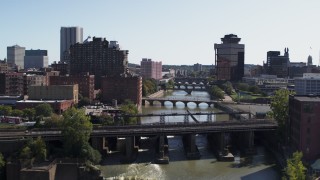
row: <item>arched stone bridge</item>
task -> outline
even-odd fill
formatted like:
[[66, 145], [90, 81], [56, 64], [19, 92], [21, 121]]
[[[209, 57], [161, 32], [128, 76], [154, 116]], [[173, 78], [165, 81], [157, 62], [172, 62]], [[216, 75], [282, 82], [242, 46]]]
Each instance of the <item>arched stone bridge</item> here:
[[193, 98], [187, 99], [183, 98], [179, 99], [181, 98], [142, 98], [142, 105], [145, 105], [147, 101], [152, 107], [154, 104], [154, 102], [160, 102], [161, 106], [164, 106], [165, 102], [171, 102], [175, 107], [177, 102], [181, 102], [185, 104], [186, 107], [188, 103], [191, 102], [195, 103], [198, 107], [200, 103], [204, 103], [208, 104], [209, 107], [214, 104], [218, 102], [215, 101], [203, 99]]

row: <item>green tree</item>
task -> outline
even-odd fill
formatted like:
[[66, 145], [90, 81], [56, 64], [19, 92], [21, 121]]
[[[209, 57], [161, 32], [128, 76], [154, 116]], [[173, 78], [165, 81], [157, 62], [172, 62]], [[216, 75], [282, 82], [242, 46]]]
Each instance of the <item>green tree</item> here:
[[242, 91], [249, 91], [249, 85], [246, 83], [238, 83], [237, 85], [237, 89], [241, 90]]
[[171, 78], [168, 82], [168, 87], [174, 87], [174, 82]]
[[10, 116], [12, 111], [12, 108], [13, 107], [9, 106], [0, 105], [0, 115], [6, 116]]
[[24, 114], [22, 110], [17, 109], [13, 109], [15, 110], [12, 110], [11, 114], [12, 116], [23, 117], [23, 113]]
[[53, 111], [50, 105], [45, 103], [46, 104], [41, 104], [35, 107], [36, 115], [36, 116], [40, 116], [47, 117], [52, 116], [50, 115], [54, 112]]
[[153, 93], [157, 91], [157, 84], [156, 80], [152, 79], [144, 79], [142, 83], [142, 95], [145, 96], [146, 96]]
[[36, 114], [36, 113], [35, 109], [31, 108], [26, 108], [22, 110], [23, 112], [23, 117], [29, 118], [27, 119], [32, 121], [34, 118]]
[[93, 159], [92, 157], [88, 157], [87, 155], [91, 155], [93, 154], [83, 153], [89, 151], [89, 147], [90, 145], [88, 143], [92, 129], [92, 124], [90, 121], [90, 117], [86, 116], [84, 110], [80, 109], [71, 108], [69, 109], [63, 113], [63, 117], [64, 117], [62, 124], [62, 133], [64, 141], [63, 141], [65, 153], [68, 156], [73, 157], [77, 157], [89, 159]]
[[294, 93], [286, 89], [281, 89], [276, 91], [275, 92], [274, 96], [271, 97], [271, 102], [270, 106], [271, 108], [271, 112], [268, 114], [272, 117], [277, 121], [278, 125], [278, 132], [281, 138], [280, 140], [284, 141], [285, 135], [285, 124], [289, 117], [289, 95]]
[[47, 155], [47, 151], [45, 143], [40, 136], [36, 140], [30, 139], [27, 141], [26, 145], [22, 148], [20, 152], [19, 157], [22, 161], [23, 164], [28, 166], [32, 166], [34, 161], [39, 162], [41, 162], [45, 160]]
[[303, 164], [302, 159], [303, 155], [302, 152], [294, 152], [293, 155], [293, 157], [289, 159], [287, 159], [287, 165], [285, 169], [284, 168], [285, 172], [284, 177], [281, 179], [296, 180], [305, 180], [306, 178], [306, 168]]
[[32, 141], [31, 144], [28, 145], [28, 147], [30, 147], [32, 154], [32, 156], [35, 160], [41, 162], [39, 161], [44, 161], [46, 158], [47, 154], [46, 145], [45, 143], [41, 137], [36, 138], [38, 139]]
[[231, 82], [228, 81], [226, 82], [222, 85], [222, 87], [226, 93], [226, 94], [231, 95], [232, 93], [233, 87]]
[[113, 117], [109, 115], [102, 114], [101, 116], [97, 117], [97, 118], [100, 124], [101, 123], [103, 125], [113, 125], [114, 123]]
[[78, 107], [82, 107], [88, 105], [90, 105], [90, 99], [88, 97], [84, 97], [80, 99], [78, 103]]
[[261, 92], [260, 88], [257, 86], [250, 86], [248, 90], [253, 93], [256, 94], [260, 94]]
[[57, 128], [62, 126], [63, 118], [63, 116], [53, 113], [50, 118], [45, 120], [44, 125], [44, 127], [49, 128]]
[[220, 99], [224, 99], [224, 93], [223, 92], [218, 86], [214, 85], [215, 86], [212, 86], [211, 90], [209, 92], [211, 96], [211, 97]]
[[[128, 100], [120, 106], [120, 108], [123, 114], [130, 115], [134, 115], [138, 114], [138, 109], [136, 105], [132, 102]], [[137, 124], [137, 123], [139, 119], [136, 117], [124, 117], [124, 123], [127, 124]]]
[[5, 165], [5, 161], [3, 156], [1, 152], [0, 154], [0, 179], [4, 179], [4, 175]]

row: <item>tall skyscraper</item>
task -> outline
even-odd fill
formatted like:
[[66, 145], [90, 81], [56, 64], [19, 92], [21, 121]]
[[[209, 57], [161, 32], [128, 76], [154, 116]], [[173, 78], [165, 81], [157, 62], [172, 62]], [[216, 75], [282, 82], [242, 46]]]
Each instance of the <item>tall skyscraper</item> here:
[[61, 27], [60, 34], [60, 61], [65, 62], [69, 61], [68, 60], [68, 58], [64, 58], [67, 56], [70, 46], [77, 43], [82, 43], [83, 41], [83, 28], [81, 27]]
[[237, 35], [231, 34], [227, 35], [225, 35], [224, 38], [221, 38], [222, 43], [220, 44], [214, 44], [215, 54], [215, 60], [217, 79], [220, 80], [224, 80], [237, 81], [241, 80], [244, 75], [244, 59], [245, 45], [243, 44], [239, 44], [241, 38], [238, 38]]
[[141, 75], [142, 77], [147, 79], [152, 78], [156, 80], [158, 80], [162, 79], [162, 62], [160, 61], [161, 62], [152, 61], [151, 59], [143, 58], [141, 62]]
[[120, 77], [120, 75], [126, 73], [128, 65], [128, 50], [120, 50], [119, 45], [114, 41], [109, 42], [104, 38], [99, 38], [93, 37], [92, 41], [87, 41], [84, 43], [79, 43], [75, 44], [70, 47], [70, 74], [75, 75], [88, 72], [92, 75], [95, 75], [95, 87], [100, 89], [101, 81], [101, 76], [116, 77]]
[[20, 69], [24, 68], [24, 61], [25, 51], [25, 47], [20, 47], [19, 45], [15, 45], [13, 46], [7, 47], [7, 60], [8, 64], [13, 65], [17, 65], [18, 67], [18, 69]]
[[46, 67], [48, 67], [48, 55], [47, 50], [43, 50], [37, 49], [39, 50], [27, 50], [25, 51], [24, 64], [24, 69], [32, 68], [36, 68], [38, 69]]

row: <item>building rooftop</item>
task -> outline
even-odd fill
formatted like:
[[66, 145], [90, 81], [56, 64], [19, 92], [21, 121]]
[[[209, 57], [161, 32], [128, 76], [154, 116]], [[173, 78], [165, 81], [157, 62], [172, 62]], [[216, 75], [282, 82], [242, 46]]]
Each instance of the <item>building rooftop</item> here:
[[19, 100], [21, 101], [17, 101], [17, 103], [51, 103], [60, 102], [71, 101], [69, 100]]
[[307, 96], [294, 96], [294, 100], [295, 99], [299, 101], [302, 101], [307, 102], [305, 101], [310, 102], [320, 102], [320, 96], [312, 95], [307, 95], [309, 96], [305, 95]]

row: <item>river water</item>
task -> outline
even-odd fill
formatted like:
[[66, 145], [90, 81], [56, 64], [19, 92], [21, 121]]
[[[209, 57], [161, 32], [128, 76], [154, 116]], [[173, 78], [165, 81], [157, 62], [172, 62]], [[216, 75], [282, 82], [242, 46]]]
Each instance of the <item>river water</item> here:
[[[104, 161], [101, 167], [102, 173], [107, 179], [121, 179], [124, 177], [131, 177], [147, 179], [167, 180], [186, 180], [201, 179], [205, 180], [209, 179], [226, 180], [266, 180], [279, 179], [279, 173], [275, 170], [274, 160], [262, 146], [256, 146], [257, 154], [246, 158], [241, 157], [241, 161], [245, 163], [240, 167], [236, 166], [234, 162], [219, 162], [208, 147], [207, 139], [205, 135], [196, 135], [196, 143], [201, 155], [201, 160], [186, 160], [181, 136], [168, 136], [169, 154], [170, 164], [163, 165], [153, 164], [155, 152], [154, 145], [155, 139], [151, 137], [142, 137], [137, 160], [131, 164], [122, 164], [118, 162], [122, 154], [115, 153], [107, 157]], [[154, 106], [146, 106], [142, 108], [142, 113], [146, 114], [153, 113], [173, 113], [186, 112], [187, 109], [192, 112], [216, 112], [220, 111], [203, 103], [197, 107], [195, 103], [188, 103], [186, 108], [183, 103], [177, 103], [175, 108], [170, 102], [166, 102], [164, 107], [161, 107], [160, 104], [155, 103]], [[189, 95], [183, 91], [173, 91], [165, 93], [164, 97], [179, 98], [209, 99], [209, 95], [205, 92], [193, 92]], [[185, 117], [178, 116], [174, 117], [166, 117], [165, 122], [183, 122]], [[142, 123], [155, 123], [160, 121], [159, 117], [149, 117], [141, 120]], [[230, 118], [226, 115], [212, 116], [212, 121], [226, 120]], [[201, 115], [195, 117], [200, 121], [207, 121], [207, 116]]]

